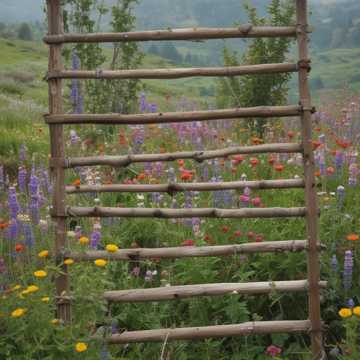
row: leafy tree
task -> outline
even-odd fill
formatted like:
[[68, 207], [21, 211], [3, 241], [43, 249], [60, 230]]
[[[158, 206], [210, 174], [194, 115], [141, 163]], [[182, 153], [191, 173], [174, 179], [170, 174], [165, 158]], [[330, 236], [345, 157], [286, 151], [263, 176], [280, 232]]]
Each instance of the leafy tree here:
[[[95, 80], [89, 80], [85, 82], [84, 94], [91, 99], [86, 104], [86, 109], [91, 112], [116, 112], [129, 113], [137, 102], [137, 93], [140, 88], [140, 84], [139, 80], [113, 80], [109, 81]], [[82, 68], [89, 69], [99, 69], [104, 66], [113, 70], [118, 69], [129, 69], [138, 67], [141, 63], [143, 55], [136, 43], [132, 42], [124, 43], [114, 43], [111, 61], [109, 65], [105, 64], [106, 59], [103, 49], [99, 44], [78, 44], [76, 47], [77, 53], [80, 59]], [[65, 23], [68, 29], [71, 27], [74, 31], [91, 33], [99, 30], [102, 17], [110, 11], [105, 7], [104, 1], [94, 0], [66, 0], [67, 6], [64, 16]], [[134, 29], [136, 17], [132, 15], [132, 6], [138, 2], [138, 0], [117, 0], [115, 4], [111, 8], [110, 14], [111, 18], [110, 24], [112, 32], [127, 32]], [[96, 21], [93, 19], [96, 15]]]
[[182, 55], [178, 52], [177, 48], [170, 42], [164, 44], [161, 50], [161, 54], [163, 58], [169, 59], [175, 62], [176, 63], [181, 63], [183, 59], [182, 60]]
[[19, 28], [18, 33], [18, 38], [22, 40], [28, 41], [32, 41], [33, 39], [33, 34], [31, 29], [29, 25], [30, 24], [24, 23], [23, 22]]
[[[266, 105], [280, 105], [286, 102], [288, 88], [287, 84], [291, 76], [289, 73], [281, 74], [254, 75], [241, 77], [223, 78], [218, 81], [217, 92], [217, 102], [219, 107], [246, 107]], [[225, 47], [223, 54], [225, 66], [237, 66], [241, 63], [248, 64], [282, 63], [286, 60], [286, 56], [292, 41], [288, 38], [256, 38], [250, 44], [243, 57], [239, 61], [237, 53]], [[281, 26], [288, 25], [292, 21], [294, 14], [294, 7], [293, 2], [288, 2], [284, 3], [280, 0], [272, 0], [268, 8], [268, 18], [260, 18], [257, 13], [256, 9], [248, 4], [244, 6], [252, 24], [256, 26], [262, 26], [266, 25], [277, 26]], [[266, 123], [265, 119], [254, 119], [248, 123], [252, 130], [256, 132], [258, 136], [263, 137]]]

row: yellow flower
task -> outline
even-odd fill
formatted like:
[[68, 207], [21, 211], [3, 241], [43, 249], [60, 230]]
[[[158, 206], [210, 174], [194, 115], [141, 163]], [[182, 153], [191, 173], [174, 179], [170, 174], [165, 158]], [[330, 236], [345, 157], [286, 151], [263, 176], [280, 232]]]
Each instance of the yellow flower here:
[[35, 285], [32, 285], [28, 286], [26, 290], [25, 290], [22, 292], [26, 291], [28, 293], [33, 293], [38, 291], [39, 289], [39, 287]]
[[45, 302], [49, 302], [50, 298], [48, 297], [44, 297], [40, 299], [42, 300], [40, 301]]
[[353, 308], [353, 314], [357, 316], [360, 316], [360, 306], [357, 306]]
[[39, 270], [37, 271], [36, 271], [33, 273], [35, 277], [40, 278], [45, 278], [47, 276], [47, 272], [43, 270]]
[[74, 262], [74, 260], [70, 258], [66, 259], [64, 261], [65, 266], [66, 265], [72, 265]]
[[110, 244], [106, 245], [106, 251], [111, 252], [109, 253], [114, 253], [118, 251], [119, 249], [117, 245], [113, 244]]
[[47, 250], [42, 250], [44, 251], [41, 251], [38, 253], [38, 257], [41, 258], [43, 258], [48, 257], [49, 253], [49, 251]]
[[57, 325], [60, 323], [60, 320], [55, 318], [56, 319], [52, 319], [50, 322], [52, 323], [50, 324]]
[[14, 291], [19, 290], [21, 287], [21, 285], [16, 285], [10, 290]]
[[107, 263], [107, 261], [103, 259], [96, 259], [94, 262], [95, 265], [99, 267], [104, 267]]
[[87, 350], [87, 346], [86, 344], [82, 342], [78, 342], [75, 347], [76, 352], [80, 353], [85, 351]]
[[87, 245], [89, 242], [89, 238], [84, 236], [83, 236], [79, 238], [79, 243], [82, 245]]
[[343, 318], [347, 318], [352, 316], [352, 312], [351, 309], [347, 308], [343, 308], [341, 309], [340, 309], [339, 313], [338, 311], [339, 315]]
[[13, 311], [12, 310], [11, 317], [17, 318], [21, 317], [25, 314], [26, 310], [27, 309], [21, 308], [19, 308], [17, 309]]

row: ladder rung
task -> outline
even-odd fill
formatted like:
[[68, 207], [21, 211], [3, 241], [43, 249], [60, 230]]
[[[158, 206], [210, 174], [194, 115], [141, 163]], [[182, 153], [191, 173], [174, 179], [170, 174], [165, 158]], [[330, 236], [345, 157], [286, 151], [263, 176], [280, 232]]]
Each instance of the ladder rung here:
[[[241, 295], [262, 294], [274, 292], [299, 292], [308, 290], [308, 280], [297, 280], [295, 281], [254, 282], [252, 283], [227, 283], [205, 284], [174, 286], [167, 286], [158, 288], [136, 289], [113, 291], [108, 291], [104, 293], [104, 299], [110, 302], [145, 302], [158, 301], [175, 300], [201, 296], [218, 296], [228, 294], [236, 293]], [[319, 285], [322, 288], [326, 287], [326, 282], [320, 282]]]
[[140, 31], [136, 32], [116, 33], [93, 33], [89, 34], [81, 33], [71, 33], [55, 35], [48, 35], [43, 38], [44, 42], [48, 44], [75, 43], [108, 42], [152, 41], [175, 40], [200, 40], [213, 39], [236, 38], [278, 37], [295, 37], [297, 28], [294, 26], [281, 27], [261, 26], [258, 27], [247, 24], [234, 28], [194, 28], [159, 30]]
[[222, 183], [209, 182], [207, 183], [181, 183], [159, 184], [150, 185], [146, 184], [135, 184], [137, 185], [130, 184], [94, 185], [68, 186], [66, 188], [66, 192], [70, 194], [78, 193], [99, 192], [97, 193], [108, 192], [133, 192], [137, 193], [146, 192], [165, 192], [171, 194], [178, 192], [191, 191], [213, 191], [241, 189], [247, 188], [258, 189], [276, 189], [303, 188], [305, 185], [304, 180], [300, 179], [287, 179], [285, 180], [272, 180], [250, 181], [220, 182]]
[[210, 159], [241, 154], [278, 153], [301, 153], [303, 149], [301, 144], [291, 143], [275, 143], [271, 144], [265, 144], [253, 146], [248, 146], [232, 147], [219, 150], [201, 151], [187, 151], [170, 153], [148, 154], [132, 154], [120, 156], [87, 157], [82, 157], [70, 158], [65, 161], [65, 168], [71, 168], [79, 166], [85, 166], [106, 165], [118, 167], [123, 166], [128, 166], [134, 163], [144, 162], [165, 161], [173, 161], [181, 159], [192, 159], [199, 162]]
[[[195, 217], [214, 218], [266, 218], [289, 217], [304, 217], [306, 214], [306, 207], [278, 208], [253, 208], [231, 209], [202, 208], [184, 209], [152, 208], [126, 208], [96, 207], [67, 207], [65, 216], [74, 217], [111, 217], [140, 218], [146, 218], [150, 217], [159, 218], [191, 218]], [[54, 213], [51, 215], [62, 217], [61, 214]]]
[[255, 321], [239, 324], [225, 325], [221, 325], [201, 327], [175, 328], [137, 331], [127, 331], [109, 336], [106, 340], [109, 344], [122, 344], [142, 342], [160, 342], [178, 340], [199, 340], [209, 338], [218, 338], [244, 336], [259, 334], [282, 333], [297, 333], [310, 331], [312, 323], [308, 320], [285, 320], [283, 321]]
[[145, 69], [127, 70], [74, 70], [52, 71], [47, 74], [47, 79], [53, 79], [57, 78], [64, 79], [173, 79], [202, 76], [203, 77], [226, 77], [257, 74], [264, 74], [294, 72], [298, 71], [298, 65], [294, 63], [278, 63], [276, 64], [265, 64], [222, 67], [184, 68]]
[[284, 241], [268, 241], [257, 243], [249, 243], [229, 245], [207, 246], [185, 246], [177, 247], [155, 248], [147, 248], [121, 249], [114, 253], [110, 253], [105, 251], [66, 252], [64, 254], [66, 258], [70, 258], [76, 261], [90, 261], [102, 258], [110, 260], [136, 261], [146, 259], [158, 259], [163, 258], [168, 259], [194, 257], [228, 256], [237, 254], [258, 253], [293, 251], [292, 252], [306, 250], [308, 246], [307, 240], [288, 240]]
[[255, 117], [259, 118], [278, 117], [299, 116], [302, 112], [302, 106], [296, 105], [291, 105], [287, 106], [264, 106], [245, 108], [241, 108], [214, 110], [187, 112], [159, 113], [137, 114], [128, 115], [120, 114], [48, 114], [44, 116], [45, 120], [48, 124], [111, 124], [134, 125], [145, 124], [170, 123], [200, 121], [225, 119], [248, 118]]

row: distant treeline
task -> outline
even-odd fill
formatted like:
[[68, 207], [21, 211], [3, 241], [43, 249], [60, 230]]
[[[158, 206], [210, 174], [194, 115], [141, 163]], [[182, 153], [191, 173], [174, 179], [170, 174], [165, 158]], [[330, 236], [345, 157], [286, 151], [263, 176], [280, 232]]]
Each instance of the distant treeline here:
[[27, 41], [40, 40], [44, 35], [46, 30], [41, 22], [35, 21], [37, 22], [27, 23], [28, 22], [7, 24], [3, 22], [0, 22], [0, 37], [11, 39], [18, 39]]

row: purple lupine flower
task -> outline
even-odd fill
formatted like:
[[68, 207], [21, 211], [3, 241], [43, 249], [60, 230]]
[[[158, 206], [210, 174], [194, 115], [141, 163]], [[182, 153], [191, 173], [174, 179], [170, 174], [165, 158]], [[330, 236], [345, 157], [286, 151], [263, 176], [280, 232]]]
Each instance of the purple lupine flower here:
[[342, 151], [337, 150], [335, 154], [335, 166], [338, 173], [341, 172], [344, 162], [344, 155]]
[[20, 210], [20, 206], [17, 199], [16, 191], [15, 187], [10, 187], [8, 191], [8, 204], [10, 212], [10, 218], [12, 219], [16, 219], [18, 214]]
[[343, 278], [343, 282], [344, 288], [345, 290], [349, 290], [351, 288], [352, 284], [353, 264], [354, 264], [352, 251], [351, 250], [347, 250], [345, 253], [344, 263]]
[[106, 360], [110, 359], [110, 353], [106, 345], [102, 345], [104, 346], [101, 348], [99, 356], [100, 360]]
[[158, 179], [159, 178], [163, 176], [164, 168], [164, 164], [161, 162], [156, 162], [155, 165], [155, 175]]
[[19, 223], [17, 220], [18, 219], [13, 219], [11, 220], [10, 221], [9, 226], [7, 230], [7, 238], [10, 240], [16, 240], [18, 237], [20, 232], [20, 228]]
[[349, 175], [348, 182], [349, 186], [353, 187], [357, 185], [358, 181], [358, 177], [359, 171], [358, 167], [356, 163], [353, 163], [349, 165]]
[[146, 111], [147, 107], [146, 96], [144, 92], [141, 92], [140, 95], [140, 112], [142, 112], [142, 113]]
[[321, 177], [326, 175], [326, 164], [324, 151], [320, 151], [319, 154], [319, 167]]
[[208, 163], [202, 163], [201, 166], [202, 172], [201, 170], [202, 176], [202, 180], [207, 181], [209, 178], [209, 168], [207, 164]]
[[41, 169], [41, 183], [44, 191], [51, 195], [52, 192], [52, 188], [49, 175], [48, 170], [43, 167]]
[[26, 159], [27, 152], [27, 148], [26, 148], [25, 144], [21, 144], [20, 146], [19, 153], [19, 159], [21, 163], [24, 163]]
[[26, 180], [27, 172], [25, 166], [20, 166], [18, 170], [18, 181], [19, 189], [21, 192], [25, 192], [26, 190]]
[[30, 224], [28, 223], [24, 223], [23, 228], [25, 240], [25, 244], [29, 247], [31, 247], [34, 245], [35, 239], [34, 241], [34, 236], [32, 228]]
[[71, 145], [74, 145], [78, 144], [80, 139], [75, 130], [70, 130], [70, 141]]
[[38, 194], [39, 186], [39, 178], [37, 177], [35, 173], [35, 169], [33, 168], [31, 172], [29, 184], [29, 191], [30, 195], [35, 196], [39, 195]]
[[[73, 106], [74, 112], [77, 113], [83, 113], [83, 95], [82, 97], [79, 81], [78, 79], [72, 79], [71, 91], [70, 96], [70, 100]], [[79, 70], [81, 66], [80, 62], [80, 58], [78, 56], [76, 49], [72, 49], [72, 69], [75, 70]]]
[[90, 246], [94, 249], [96, 249], [100, 243], [101, 239], [101, 235], [100, 228], [101, 230], [101, 225], [97, 224], [94, 224], [93, 232], [90, 235]]
[[338, 261], [336, 255], [334, 254], [331, 259], [331, 267], [334, 273], [337, 273], [338, 269]]
[[157, 104], [149, 104], [149, 111], [152, 113], [156, 113], [158, 110]]
[[158, 205], [160, 204], [161, 194], [157, 192], [153, 192], [152, 195], [152, 201], [154, 205]]
[[39, 196], [37, 195], [31, 195], [30, 200], [29, 208], [30, 216], [32, 220], [33, 223], [37, 225], [40, 221], [40, 211]]
[[355, 307], [355, 303], [353, 299], [351, 298], [350, 297], [347, 301], [347, 306], [352, 309], [353, 308]]

